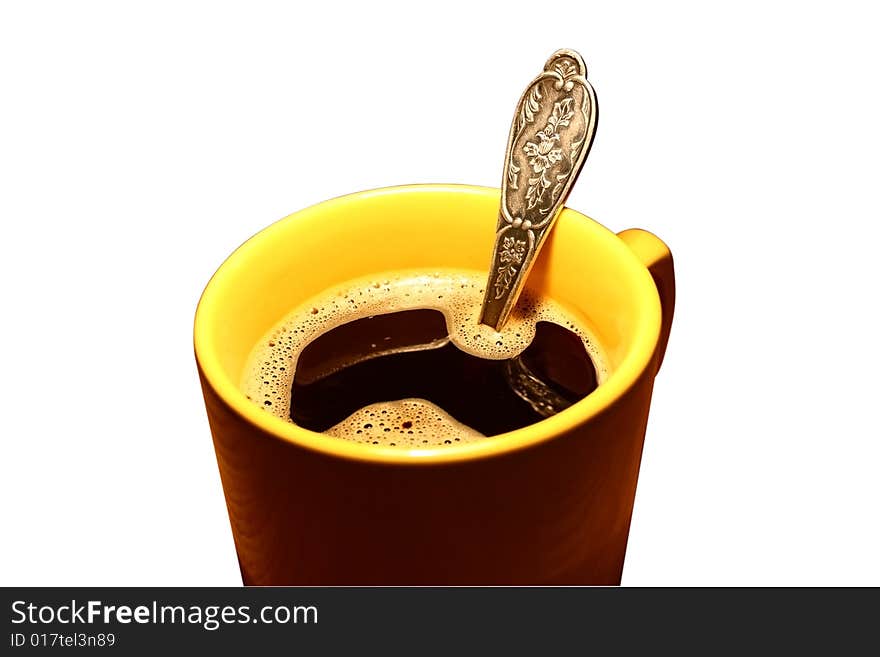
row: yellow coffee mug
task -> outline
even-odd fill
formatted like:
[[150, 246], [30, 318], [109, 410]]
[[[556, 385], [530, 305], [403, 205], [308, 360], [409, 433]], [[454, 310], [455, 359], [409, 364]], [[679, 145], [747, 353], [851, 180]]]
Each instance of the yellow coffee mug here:
[[606, 352], [612, 374], [597, 390], [564, 411], [528, 427], [476, 443], [414, 451], [365, 445], [323, 436], [274, 417], [249, 401], [237, 386], [247, 355], [263, 334], [293, 308], [329, 288], [353, 279], [395, 270], [454, 267], [488, 271], [499, 204], [499, 190], [456, 185], [418, 185], [367, 191], [323, 202], [277, 222], [248, 240], [223, 263], [206, 287], [196, 313], [194, 334], [196, 358], [243, 581], [250, 585], [460, 585], [616, 584], [620, 582], [654, 378], [664, 354], [674, 303], [673, 257], [659, 238], [638, 229], [615, 234], [574, 210], [564, 209], [528, 280], [528, 288], [554, 299], [587, 321]]

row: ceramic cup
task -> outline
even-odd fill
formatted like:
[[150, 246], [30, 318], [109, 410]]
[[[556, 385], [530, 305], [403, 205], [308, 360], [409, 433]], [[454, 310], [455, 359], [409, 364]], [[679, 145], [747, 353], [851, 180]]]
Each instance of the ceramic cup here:
[[364, 276], [405, 269], [451, 267], [488, 271], [499, 204], [499, 189], [450, 185], [423, 185], [380, 189], [329, 200], [296, 213], [266, 228], [237, 249], [221, 266], [206, 287], [196, 313], [194, 337], [196, 358], [243, 582], [250, 585], [463, 585], [616, 584], [620, 582], [653, 384], [665, 350], [675, 304], [672, 255], [660, 239], [637, 228], [616, 234], [572, 209], [563, 210], [529, 278], [528, 287], [555, 300], [586, 321], [605, 350], [611, 371], [607, 380], [584, 399], [548, 419], [498, 437], [450, 447], [414, 451], [354, 443], [314, 433], [270, 415], [246, 398], [238, 386], [247, 355], [260, 338], [289, 311], [329, 288]]

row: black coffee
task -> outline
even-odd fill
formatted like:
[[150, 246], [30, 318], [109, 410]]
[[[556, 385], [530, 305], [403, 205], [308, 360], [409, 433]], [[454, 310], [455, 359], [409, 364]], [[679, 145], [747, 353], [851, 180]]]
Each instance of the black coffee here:
[[442, 270], [433, 272], [403, 271], [375, 278], [356, 280], [329, 290], [288, 314], [255, 345], [242, 374], [241, 389], [254, 403], [279, 418], [336, 438], [376, 445], [421, 449], [474, 441], [535, 423], [568, 407], [595, 389], [608, 375], [603, 354], [584, 321], [549, 299], [524, 296], [500, 333], [477, 321], [484, 289], [485, 272]]
[[297, 364], [291, 392], [290, 419], [298, 425], [319, 432], [327, 431], [367, 405], [411, 398], [426, 400], [442, 409], [454, 419], [486, 436], [499, 434], [529, 425], [560, 411], [586, 396], [598, 386], [596, 371], [580, 337], [571, 331], [551, 322], [538, 321], [533, 342], [516, 358], [491, 360], [468, 354], [448, 341], [445, 316], [437, 310], [417, 309], [364, 318], [343, 325], [317, 338], [304, 348]]

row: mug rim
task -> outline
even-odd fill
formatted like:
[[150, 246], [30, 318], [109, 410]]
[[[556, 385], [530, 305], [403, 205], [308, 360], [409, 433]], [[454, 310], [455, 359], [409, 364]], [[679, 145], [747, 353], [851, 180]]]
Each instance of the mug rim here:
[[660, 334], [661, 320], [660, 300], [653, 279], [645, 266], [617, 235], [586, 215], [566, 207], [557, 221], [587, 221], [618, 242], [623, 264], [631, 270], [637, 282], [648, 294], [648, 307], [640, 314], [632, 346], [620, 364], [603, 383], [587, 396], [561, 412], [525, 427], [474, 442], [451, 446], [420, 449], [405, 449], [367, 445], [333, 438], [298, 426], [266, 412], [248, 399], [234, 380], [227, 376], [221, 363], [211, 333], [212, 320], [223, 302], [223, 289], [230, 281], [240, 261], [272, 236], [272, 228], [282, 223], [296, 220], [297, 215], [329, 203], [354, 202], [378, 195], [394, 197], [399, 194], [444, 193], [455, 195], [466, 193], [499, 195], [499, 188], [456, 184], [417, 184], [394, 186], [356, 192], [325, 200], [292, 213], [262, 229], [243, 243], [224, 260], [207, 283], [196, 308], [193, 337], [196, 361], [203, 379], [226, 406], [243, 420], [272, 438], [334, 458], [391, 465], [436, 465], [498, 457], [535, 446], [584, 425], [610, 407], [638, 381], [652, 361]]

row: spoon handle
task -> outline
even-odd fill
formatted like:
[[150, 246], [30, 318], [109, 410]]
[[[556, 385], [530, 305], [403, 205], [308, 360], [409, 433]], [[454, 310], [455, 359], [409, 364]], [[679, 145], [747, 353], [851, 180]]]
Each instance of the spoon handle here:
[[576, 51], [564, 49], [556, 51], [545, 64], [543, 72], [526, 88], [517, 105], [507, 144], [499, 216], [491, 266], [482, 307], [480, 322], [500, 330], [514, 306], [530, 270], [584, 163], [593, 141], [598, 115], [598, 107], [595, 92], [586, 78], [587, 72], [583, 59]]

